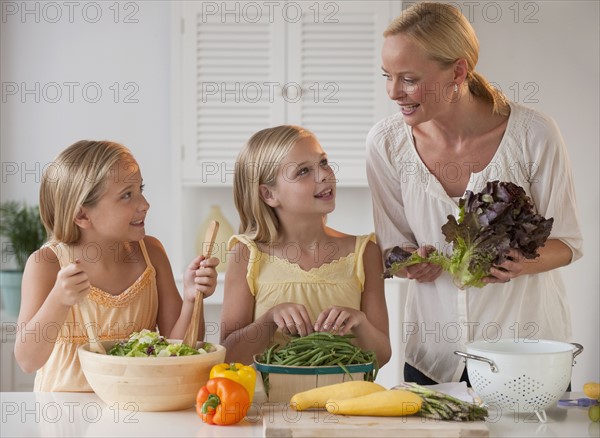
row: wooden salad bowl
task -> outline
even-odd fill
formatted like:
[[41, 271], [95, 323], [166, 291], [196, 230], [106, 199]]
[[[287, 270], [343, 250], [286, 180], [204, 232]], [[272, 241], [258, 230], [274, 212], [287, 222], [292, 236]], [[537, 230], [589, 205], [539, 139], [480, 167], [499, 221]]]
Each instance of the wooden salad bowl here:
[[[121, 409], [140, 411], [170, 411], [186, 409], [194, 406], [198, 391], [207, 382], [211, 368], [215, 365], [224, 361], [226, 350], [222, 345], [212, 344], [217, 351], [197, 355], [166, 357], [128, 357], [107, 355], [90, 351], [90, 343], [80, 346], [78, 351], [82, 369], [87, 380], [94, 391], [107, 405]], [[107, 352], [117, 341], [101, 341]], [[182, 341], [168, 340], [172, 343]]]

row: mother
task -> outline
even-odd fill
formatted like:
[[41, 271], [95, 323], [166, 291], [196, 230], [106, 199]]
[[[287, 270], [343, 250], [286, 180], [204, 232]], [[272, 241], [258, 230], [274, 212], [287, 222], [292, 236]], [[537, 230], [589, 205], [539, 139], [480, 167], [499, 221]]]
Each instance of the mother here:
[[541, 215], [554, 218], [552, 233], [536, 260], [526, 262], [513, 250], [508, 261], [493, 268], [484, 288], [460, 290], [454, 286], [451, 277], [437, 266], [424, 263], [409, 267], [402, 274], [410, 280], [403, 328], [406, 345], [405, 380], [423, 384], [467, 380], [464, 364], [453, 352], [465, 348], [465, 344], [474, 340], [522, 337], [568, 341], [571, 334], [570, 313], [564, 286], [557, 269], [581, 257], [582, 239], [576, 212], [574, 188], [566, 147], [556, 123], [547, 115], [510, 101], [475, 71], [479, 48], [477, 37], [468, 20], [453, 6], [436, 3], [418, 3], [409, 8], [393, 21], [384, 33], [382, 68], [389, 97], [399, 105], [400, 112], [377, 123], [370, 131], [367, 142], [367, 173], [373, 199], [375, 225], [378, 241], [385, 255], [395, 245], [415, 250], [424, 255], [436, 247], [444, 249], [445, 239], [440, 229], [449, 214], [458, 215], [458, 199], [468, 190], [479, 192], [489, 180], [511, 181], [523, 187]]

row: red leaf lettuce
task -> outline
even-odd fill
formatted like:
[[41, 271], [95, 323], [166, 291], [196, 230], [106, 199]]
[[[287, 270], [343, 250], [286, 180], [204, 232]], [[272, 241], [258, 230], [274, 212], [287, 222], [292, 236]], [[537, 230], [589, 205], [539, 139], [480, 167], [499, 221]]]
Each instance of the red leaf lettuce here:
[[486, 284], [481, 280], [490, 275], [490, 267], [504, 262], [510, 249], [517, 249], [527, 259], [534, 259], [539, 256], [537, 250], [544, 245], [551, 232], [553, 218], [547, 219], [536, 213], [533, 203], [526, 194], [523, 188], [511, 182], [492, 181], [487, 183], [485, 189], [476, 194], [468, 190], [459, 203], [458, 220], [452, 215], [448, 215], [448, 222], [441, 227], [447, 242], [452, 244], [452, 253], [448, 256], [434, 250], [426, 257], [419, 256], [416, 252], [409, 252], [397, 246], [392, 249], [386, 259], [384, 277], [389, 278], [402, 269], [414, 264], [425, 262], [439, 265], [451, 274], [457, 287], [463, 289], [469, 287], [482, 287]]

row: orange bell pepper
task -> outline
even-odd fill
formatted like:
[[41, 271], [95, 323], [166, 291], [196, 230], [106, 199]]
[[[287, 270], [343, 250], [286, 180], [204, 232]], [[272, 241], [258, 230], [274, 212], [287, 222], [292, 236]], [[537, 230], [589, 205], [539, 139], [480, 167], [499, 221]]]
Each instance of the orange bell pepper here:
[[256, 379], [256, 370], [251, 366], [233, 362], [231, 363], [222, 363], [213, 366], [209, 374], [209, 378], [222, 377], [233, 380], [243, 385], [247, 390], [249, 394], [250, 402], [252, 402], [255, 389]]
[[206, 424], [229, 425], [238, 423], [245, 417], [250, 406], [249, 394], [242, 384], [229, 379], [219, 377], [209, 379], [206, 384], [199, 390], [196, 401], [196, 411]]

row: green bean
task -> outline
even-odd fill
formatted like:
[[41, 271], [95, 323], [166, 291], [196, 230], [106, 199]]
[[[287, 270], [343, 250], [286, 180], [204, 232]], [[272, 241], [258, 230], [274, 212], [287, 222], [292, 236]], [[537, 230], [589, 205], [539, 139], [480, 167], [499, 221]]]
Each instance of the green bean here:
[[349, 371], [341, 362], [341, 360], [338, 364], [344, 371], [347, 374], [351, 376], [350, 372]]
[[298, 365], [304, 363], [306, 358], [311, 357], [309, 356], [314, 356], [314, 351], [310, 350], [298, 356], [292, 355], [289, 356], [281, 362], [281, 365]]
[[360, 352], [358, 350], [356, 351], [355, 351], [353, 355], [351, 357], [348, 362], [348, 364], [352, 364], [352, 363], [357, 356], [358, 356]]
[[269, 364], [271, 363], [271, 357], [274, 350], [279, 347], [279, 344], [275, 344], [269, 348], [266, 353], [266, 363]]
[[329, 354], [323, 355], [320, 359], [316, 360], [314, 364], [311, 365], [313, 366], [317, 366], [322, 365], [334, 354], [330, 353]]
[[309, 363], [309, 366], [315, 366], [318, 361], [323, 357], [324, 353], [323, 351], [318, 351], [311, 359]]

